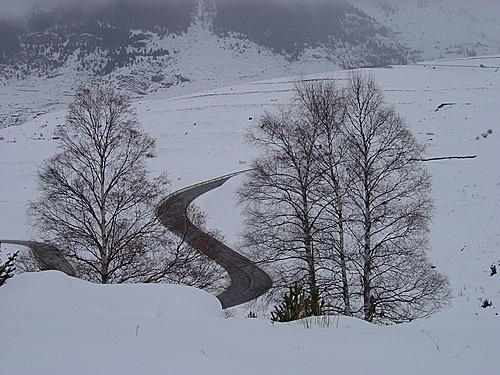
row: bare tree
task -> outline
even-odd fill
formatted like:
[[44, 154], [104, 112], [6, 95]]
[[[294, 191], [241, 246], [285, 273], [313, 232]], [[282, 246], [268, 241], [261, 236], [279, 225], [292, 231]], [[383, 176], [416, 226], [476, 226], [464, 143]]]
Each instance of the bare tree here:
[[346, 145], [341, 136], [342, 128], [345, 116], [345, 108], [342, 90], [333, 79], [312, 81], [299, 81], [296, 85], [296, 95], [307, 126], [317, 129], [319, 134], [315, 142], [315, 168], [320, 177], [319, 183], [314, 187], [324, 199], [324, 207], [318, 220], [318, 241], [322, 248], [319, 261], [321, 269], [327, 269], [321, 284], [323, 289], [323, 293], [330, 296], [329, 301], [331, 308], [337, 299], [335, 293], [339, 288], [343, 307], [334, 309], [341, 312], [345, 315], [351, 315], [350, 290], [350, 277], [348, 267], [348, 255], [346, 239], [347, 203], [347, 191], [349, 183], [346, 179]]
[[344, 93], [346, 109], [346, 119], [343, 130], [347, 149], [349, 184], [348, 194], [355, 212], [349, 223], [351, 240], [357, 251], [356, 268], [360, 274], [363, 315], [365, 320], [386, 319], [398, 322], [426, 316], [447, 302], [449, 295], [447, 279], [433, 269], [424, 254], [428, 246], [427, 238], [433, 207], [431, 196], [431, 178], [420, 159], [424, 148], [415, 139], [401, 117], [397, 115], [392, 107], [385, 105], [381, 91], [372, 77], [355, 72], [350, 78]]
[[58, 127], [56, 134], [60, 140], [58, 153], [46, 161], [38, 174], [41, 197], [38, 201], [30, 203], [30, 209], [35, 219], [36, 226], [58, 247], [75, 262], [80, 275], [90, 280], [102, 283], [123, 282], [141, 279], [150, 274], [148, 255], [150, 249], [163, 247], [164, 230], [157, 222], [153, 209], [162, 192], [161, 188], [149, 180], [145, 163], [146, 155], [154, 155], [155, 141], [140, 130], [129, 99], [108, 88], [99, 87], [93, 90], [80, 87], [69, 107], [66, 125]]
[[317, 136], [317, 129], [307, 126], [301, 120], [299, 114], [291, 109], [284, 109], [276, 114], [266, 113], [260, 120], [259, 124], [246, 136], [249, 143], [263, 148], [264, 152], [263, 156], [254, 160], [246, 182], [239, 191], [240, 201], [246, 205], [245, 211], [249, 222], [245, 235], [246, 243], [259, 250], [256, 258], [273, 263], [276, 270], [274, 284], [279, 288], [284, 288], [296, 281], [310, 292], [317, 287], [317, 269], [315, 248], [316, 222], [322, 209], [322, 198], [318, 196], [313, 188], [317, 185], [319, 177], [314, 168], [314, 143]]
[[[40, 199], [30, 203], [29, 210], [35, 224], [47, 241], [59, 248], [74, 264], [80, 277], [99, 283], [148, 282], [170, 281], [183, 282], [198, 286], [206, 286], [219, 277], [221, 273], [214, 273], [213, 278], [198, 270], [199, 276], [193, 276], [193, 267], [202, 263], [198, 254], [166, 230], [157, 220], [155, 206], [165, 194], [166, 179], [162, 176], [154, 180], [149, 179], [146, 164], [146, 158], [155, 156], [155, 141], [140, 129], [129, 98], [118, 93], [110, 88], [98, 87], [94, 89], [79, 88], [69, 106], [66, 125], [59, 127], [56, 132], [60, 142], [58, 153], [47, 160], [38, 174]], [[198, 221], [203, 221], [202, 217], [198, 214]]]

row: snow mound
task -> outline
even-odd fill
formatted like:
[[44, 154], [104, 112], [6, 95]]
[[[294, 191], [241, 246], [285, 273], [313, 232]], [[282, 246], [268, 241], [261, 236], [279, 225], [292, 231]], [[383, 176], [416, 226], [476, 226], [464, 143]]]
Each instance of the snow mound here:
[[219, 301], [213, 296], [199, 289], [184, 286], [160, 284], [143, 284], [99, 285], [70, 277], [61, 272], [55, 271], [47, 271], [35, 273], [26, 273], [15, 277], [4, 286], [0, 295], [0, 315], [15, 314], [20, 314], [24, 316], [71, 316], [96, 315], [103, 316], [117, 314], [148, 318], [161, 318], [173, 321], [186, 319], [191, 320], [222, 317], [222, 311]]

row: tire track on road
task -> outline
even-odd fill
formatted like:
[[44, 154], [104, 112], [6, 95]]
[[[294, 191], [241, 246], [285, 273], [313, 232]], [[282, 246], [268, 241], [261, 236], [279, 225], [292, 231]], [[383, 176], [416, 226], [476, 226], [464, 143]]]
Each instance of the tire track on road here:
[[230, 286], [217, 297], [221, 303], [223, 308], [233, 307], [255, 299], [267, 292], [272, 285], [272, 281], [269, 275], [250, 260], [207, 234], [192, 224], [187, 216], [187, 209], [194, 199], [203, 194], [222, 185], [232, 177], [246, 171], [242, 171], [227, 175], [179, 190], [171, 194], [160, 203], [157, 208], [157, 214], [161, 223], [172, 232], [184, 238], [194, 248], [210, 258], [226, 270], [231, 280]]

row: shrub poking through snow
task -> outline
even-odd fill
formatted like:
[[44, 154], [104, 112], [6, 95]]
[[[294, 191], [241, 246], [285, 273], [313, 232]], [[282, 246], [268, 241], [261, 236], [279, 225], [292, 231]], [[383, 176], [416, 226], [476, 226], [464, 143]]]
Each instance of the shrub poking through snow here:
[[496, 274], [497, 273], [497, 269], [495, 264], [494, 264], [490, 266], [490, 276], [492, 276]]
[[487, 299], [484, 299], [483, 303], [482, 303], [481, 307], [485, 308], [490, 307], [492, 306], [492, 302]]
[[274, 322], [288, 322], [311, 316], [315, 316], [322, 315], [322, 311], [324, 306], [324, 301], [321, 299], [319, 289], [314, 288], [308, 296], [303, 288], [299, 286], [297, 282], [294, 285], [289, 287], [289, 291], [283, 295], [281, 303], [277, 306], [275, 306], [275, 310], [271, 313], [271, 320]]
[[15, 271], [15, 267], [14, 262], [16, 258], [18, 253], [16, 251], [16, 253], [9, 255], [7, 259], [4, 263], [0, 264], [0, 286], [2, 286], [9, 279], [13, 277], [13, 272]]

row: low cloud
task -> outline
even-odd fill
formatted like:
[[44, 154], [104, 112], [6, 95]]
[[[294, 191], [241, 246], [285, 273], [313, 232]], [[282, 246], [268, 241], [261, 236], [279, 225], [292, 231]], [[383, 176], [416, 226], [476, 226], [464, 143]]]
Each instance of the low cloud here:
[[[78, 7], [86, 9], [93, 9], [103, 7], [118, 2], [119, 0], [0, 0], [0, 19], [6, 20], [17, 21], [24, 19], [36, 9], [54, 9], [62, 7]], [[282, 2], [284, 5], [296, 2], [305, 3], [331, 2], [336, 1], [341, 2], [345, 1], [356, 5], [360, 5], [368, 3], [383, 3], [398, 4], [421, 3], [446, 2], [450, 3], [459, 0], [215, 0], [215, 2], [247, 2], [264, 3], [273, 1], [276, 2]], [[122, 0], [120, 1], [135, 2], [142, 4], [147, 3], [177, 3], [186, 1], [193, 3], [196, 0]], [[495, 2], [499, 0], [479, 0], [478, 3], [489, 2]]]
[[[32, 14], [35, 9], [53, 9], [77, 7], [90, 10], [91, 9], [98, 9], [118, 2], [118, 0], [45, 0], [0, 0], [0, 19], [15, 21], [25, 19], [28, 15]], [[177, 3], [185, 1], [194, 2], [194, 0], [122, 0], [120, 1], [143, 3]]]

